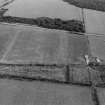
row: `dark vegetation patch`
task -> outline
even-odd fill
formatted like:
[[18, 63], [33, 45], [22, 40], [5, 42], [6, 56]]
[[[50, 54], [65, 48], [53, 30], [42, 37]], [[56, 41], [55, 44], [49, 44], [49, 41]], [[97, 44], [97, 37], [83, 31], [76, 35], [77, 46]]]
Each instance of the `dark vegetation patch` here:
[[62, 0], [69, 3], [70, 4], [72, 4], [78, 7], [83, 8], [92, 9], [101, 11], [105, 11], [105, 0]]
[[54, 19], [46, 17], [40, 17], [35, 19], [27, 18], [16, 17], [6, 16], [1, 16], [0, 21], [1, 22], [16, 23], [21, 23], [33, 25], [37, 25], [37, 26], [46, 28], [51, 29], [68, 30], [66, 31], [80, 32], [84, 33], [85, 31], [84, 25], [82, 21], [76, 20], [69, 20], [65, 21], [58, 18], [54, 18]]
[[83, 22], [78, 20], [69, 20], [65, 21], [58, 18], [53, 19], [46, 17], [41, 17], [36, 19], [36, 24], [39, 26], [46, 27], [44, 28], [58, 29], [70, 31], [79, 32], [85, 32], [84, 29]]

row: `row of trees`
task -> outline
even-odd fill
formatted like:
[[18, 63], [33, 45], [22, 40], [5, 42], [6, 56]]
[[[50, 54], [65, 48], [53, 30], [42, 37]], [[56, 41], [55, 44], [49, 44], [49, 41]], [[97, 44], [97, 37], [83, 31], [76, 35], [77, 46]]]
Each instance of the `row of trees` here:
[[35, 21], [35, 23], [39, 26], [46, 27], [44, 28], [58, 29], [70, 31], [80, 32], [84, 32], [84, 29], [83, 22], [78, 20], [69, 20], [65, 21], [58, 18], [50, 19], [52, 18], [44, 17], [39, 17], [41, 18], [37, 18]]
[[83, 24], [83, 22], [78, 20], [69, 20], [65, 21], [58, 18], [54, 18], [54, 19], [46, 17], [40, 17], [35, 19], [27, 18], [16, 17], [6, 16], [8, 17], [4, 17], [0, 18], [0, 21], [10, 22], [15, 23], [21, 23], [35, 25], [46, 28], [53, 29], [57, 29], [70, 31], [79, 32], [85, 32]]

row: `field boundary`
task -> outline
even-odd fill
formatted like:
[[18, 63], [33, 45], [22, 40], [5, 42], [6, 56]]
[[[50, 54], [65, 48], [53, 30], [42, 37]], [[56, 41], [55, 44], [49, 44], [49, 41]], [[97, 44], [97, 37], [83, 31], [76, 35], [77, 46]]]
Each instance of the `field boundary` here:
[[[35, 25], [39, 27], [50, 29], [54, 29], [65, 30], [69, 31], [78, 32], [85, 33], [83, 22], [83, 21], [78, 20], [74, 19], [69, 20], [65, 21], [58, 18], [57, 19], [55, 18], [49, 19], [51, 18], [45, 17], [40, 17], [35, 19], [31, 18], [24, 18], [20, 17], [6, 16], [1, 16], [0, 18], [0, 22], [15, 23], [20, 23], [32, 25]], [[52, 23], [53, 21], [53, 25]]]
[[[46, 29], [46, 28], [36, 26], [38, 25], [33, 25], [20, 23], [12, 23], [4, 22], [0, 22], [1, 25], [8, 25], [9, 27], [9, 25], [17, 27], [19, 24], [19, 26], [30, 27], [36, 27], [44, 29]], [[100, 34], [94, 33], [90, 33], [84, 32], [86, 33], [79, 32], [69, 31], [63, 30], [59, 30], [64, 32], [68, 32], [74, 34], [80, 35], [91, 36], [89, 35], [94, 36], [101, 36], [99, 37], [104, 36], [105, 36], [105, 34], [101, 34], [100, 32]], [[60, 29], [47, 29], [49, 30], [58, 30]]]
[[105, 86], [105, 81], [102, 80], [101, 76], [102, 74], [98, 71], [93, 70], [89, 67], [85, 65], [74, 65], [76, 64], [68, 65], [55, 65], [57, 64], [52, 65], [36, 64], [10, 64], [0, 63], [0, 78], [17, 78], [21, 80], [35, 80], [48, 81], [62, 83], [78, 85], [83, 86], [91, 86], [96, 82], [95, 86], [97, 87], [101, 87], [104, 88]]

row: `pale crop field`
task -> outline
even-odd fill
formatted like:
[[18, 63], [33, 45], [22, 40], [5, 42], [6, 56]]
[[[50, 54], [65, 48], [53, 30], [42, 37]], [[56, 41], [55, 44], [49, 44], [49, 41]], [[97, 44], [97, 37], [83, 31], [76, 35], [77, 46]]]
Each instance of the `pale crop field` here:
[[9, 16], [7, 15], [12, 16], [19, 17], [30, 18], [45, 17], [56, 18], [60, 18], [64, 20], [72, 20], [70, 19], [82, 20], [82, 18], [81, 9], [72, 5], [70, 5], [67, 3], [61, 0], [49, 0], [51, 1], [47, 0], [15, 0], [14, 2], [9, 5], [8, 5], [4, 7], [9, 9], [8, 10], [5, 14], [5, 16]]
[[105, 34], [105, 12], [97, 11], [96, 10], [84, 9], [84, 17], [85, 21], [86, 31], [88, 34], [89, 32], [91, 36], [91, 33], [98, 34], [100, 36], [102, 35], [100, 34]]
[[72, 63], [81, 64], [85, 63], [84, 57], [86, 54], [90, 54], [89, 48], [88, 45], [88, 38], [85, 36], [80, 36], [76, 34], [70, 34], [69, 32], [57, 30], [53, 30], [41, 28], [35, 28], [31, 29], [27, 27], [21, 27], [21, 30], [16, 33], [18, 37], [16, 38], [14, 43], [11, 49], [12, 50], [8, 52], [4, 58], [5, 61], [15, 62], [22, 63], [22, 62], [29, 63], [31, 62], [45, 64], [65, 64]]

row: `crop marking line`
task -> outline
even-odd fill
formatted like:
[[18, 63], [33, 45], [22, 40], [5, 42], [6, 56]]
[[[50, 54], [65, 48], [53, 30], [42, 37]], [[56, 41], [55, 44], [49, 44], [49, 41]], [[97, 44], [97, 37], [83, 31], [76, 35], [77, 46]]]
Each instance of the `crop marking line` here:
[[1, 60], [0, 59], [1, 62], [5, 60], [5, 58], [12, 49], [13, 45], [15, 44], [16, 40], [19, 35], [20, 30], [18, 30], [15, 35], [12, 41], [8, 47]]

